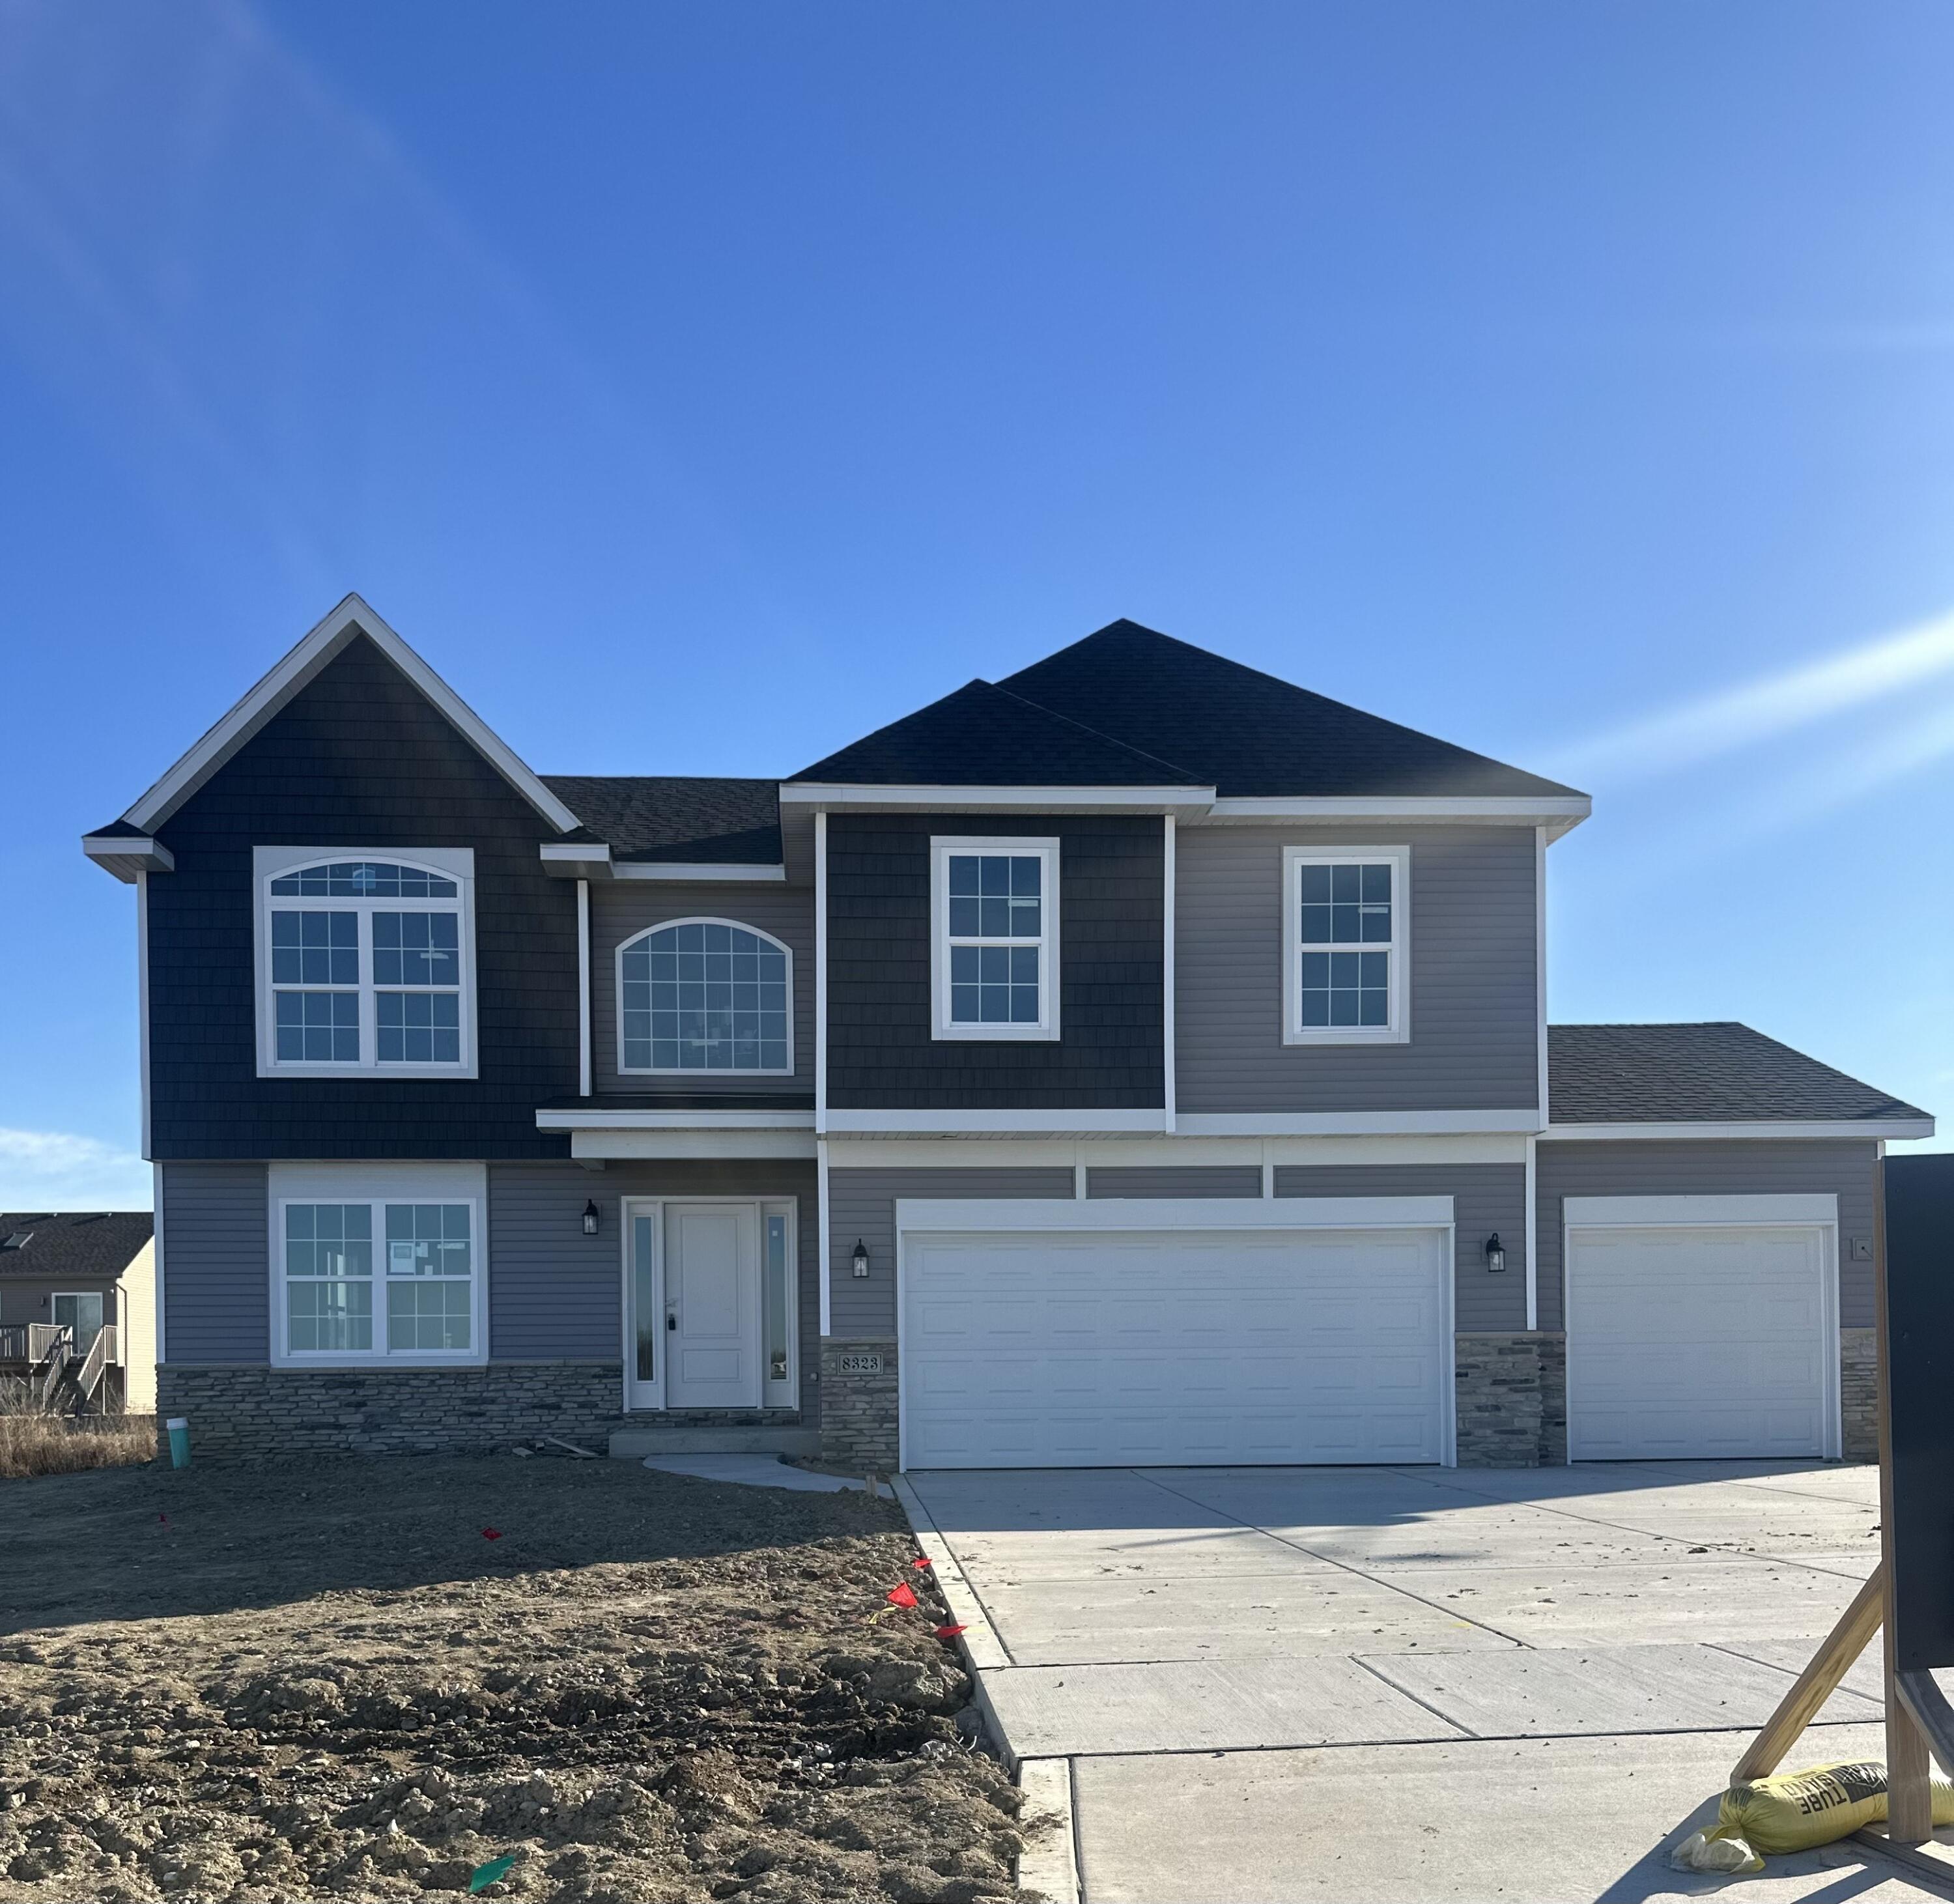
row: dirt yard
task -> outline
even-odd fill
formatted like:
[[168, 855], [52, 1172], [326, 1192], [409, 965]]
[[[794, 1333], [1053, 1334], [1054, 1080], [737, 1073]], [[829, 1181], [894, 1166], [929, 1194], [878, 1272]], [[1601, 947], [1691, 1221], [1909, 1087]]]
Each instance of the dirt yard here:
[[[482, 1865], [510, 1854], [516, 1862], [486, 1896], [609, 1904], [730, 1898], [953, 1903], [1011, 1897], [1017, 1795], [997, 1763], [973, 1748], [968, 1678], [932, 1627], [945, 1618], [896, 1508], [885, 1500], [719, 1486], [612, 1463], [501, 1456], [100, 1470], [0, 1485], [0, 1899], [47, 1900], [390, 1899], [466, 1888]], [[923, 1606], [874, 1620], [891, 1585], [913, 1580]]]

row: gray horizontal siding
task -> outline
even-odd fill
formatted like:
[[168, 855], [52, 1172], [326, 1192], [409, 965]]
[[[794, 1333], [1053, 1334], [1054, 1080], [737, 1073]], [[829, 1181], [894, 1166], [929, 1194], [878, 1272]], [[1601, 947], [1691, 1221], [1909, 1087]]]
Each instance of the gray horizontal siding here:
[[[1013, 1168], [831, 1170], [829, 1181], [831, 1334], [838, 1338], [890, 1338], [896, 1334], [894, 1206], [897, 1199], [1072, 1199], [1076, 1182], [1070, 1167]], [[857, 1239], [868, 1245], [872, 1274], [865, 1281], [852, 1276], [851, 1258]]]
[[[686, 1094], [806, 1094], [812, 1086], [814, 1036], [813, 900], [811, 888], [723, 881], [687, 883], [626, 880], [594, 882], [592, 888], [592, 1082], [595, 1092], [642, 1095], [667, 1089]], [[619, 1072], [617, 949], [624, 942], [670, 919], [704, 917], [751, 927], [783, 941], [792, 951], [793, 1040], [795, 1070], [791, 1076], [740, 1073], [668, 1076]]]
[[269, 1258], [267, 1167], [263, 1163], [176, 1161], [162, 1165], [161, 1215], [164, 1353], [171, 1364], [265, 1363], [269, 1357]]
[[1089, 1198], [1155, 1199], [1260, 1197], [1261, 1173], [1259, 1165], [1220, 1167], [1160, 1166], [1094, 1168], [1087, 1172], [1087, 1194]]
[[[798, 1199], [799, 1331], [803, 1410], [812, 1410], [818, 1392], [818, 1192], [812, 1161], [727, 1159], [614, 1161], [600, 1174], [567, 1164], [490, 1165], [490, 1352], [494, 1360], [618, 1359], [622, 1355], [623, 1243], [620, 1205], [627, 1196], [722, 1196], [747, 1199]], [[581, 1217], [586, 1199], [597, 1203], [600, 1232], [594, 1239], [582, 1234]]]
[[1780, 1139], [1751, 1141], [1601, 1141], [1539, 1144], [1536, 1165], [1540, 1228], [1540, 1326], [1558, 1330], [1564, 1316], [1563, 1202], [1567, 1197], [1793, 1193], [1836, 1195], [1839, 1202], [1840, 1324], [1846, 1328], [1874, 1326], [1873, 1265], [1851, 1261], [1851, 1239], [1873, 1236], [1877, 1147], [1872, 1142]]
[[[1309, 1112], [1530, 1108], [1536, 1104], [1538, 1016], [1535, 910], [1535, 841], [1531, 828], [1342, 829], [1190, 825], [1180, 830], [1176, 856], [1176, 982], [1178, 1108], [1186, 1113], [1290, 1111]], [[1293, 1046], [1283, 1043], [1283, 850], [1291, 844], [1340, 848], [1369, 843], [1411, 847], [1410, 1042], [1403, 1045]]]
[[[1460, 1331], [1516, 1331], [1525, 1328], [1525, 1180], [1522, 1165], [1279, 1167], [1274, 1174], [1277, 1197], [1374, 1197], [1449, 1195], [1455, 1201], [1455, 1327]], [[1488, 1236], [1497, 1232], [1506, 1251], [1506, 1269], [1497, 1275], [1487, 1269], [1484, 1247]]]

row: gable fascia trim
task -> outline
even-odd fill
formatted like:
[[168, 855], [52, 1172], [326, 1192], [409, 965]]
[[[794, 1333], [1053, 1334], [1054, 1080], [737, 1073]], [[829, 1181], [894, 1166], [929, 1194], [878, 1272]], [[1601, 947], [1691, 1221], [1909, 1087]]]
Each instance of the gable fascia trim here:
[[940, 786], [922, 784], [872, 785], [787, 781], [780, 787], [780, 804], [818, 810], [847, 806], [863, 806], [887, 811], [938, 811], [1021, 808], [1038, 811], [1183, 812], [1205, 811], [1215, 802], [1214, 788], [1155, 785], [1042, 786], [1036, 785]]
[[1741, 1122], [1692, 1122], [1601, 1123], [1550, 1125], [1540, 1133], [1540, 1142], [1651, 1140], [1861, 1139], [1868, 1142], [1925, 1139], [1936, 1134], [1934, 1118], [1855, 1120], [1781, 1120]]
[[174, 871], [174, 859], [169, 849], [156, 840], [127, 834], [84, 835], [81, 844], [84, 854], [122, 882], [134, 884], [143, 872]]
[[1286, 821], [1415, 820], [1428, 823], [1526, 825], [1544, 828], [1550, 842], [1591, 816], [1591, 801], [1586, 795], [1513, 796], [1379, 796], [1218, 797], [1195, 824], [1272, 823]]
[[126, 812], [124, 820], [148, 831], [163, 823], [359, 634], [364, 633], [520, 794], [561, 833], [573, 830], [580, 823], [576, 817], [415, 652], [357, 594], [350, 594], [293, 648]]

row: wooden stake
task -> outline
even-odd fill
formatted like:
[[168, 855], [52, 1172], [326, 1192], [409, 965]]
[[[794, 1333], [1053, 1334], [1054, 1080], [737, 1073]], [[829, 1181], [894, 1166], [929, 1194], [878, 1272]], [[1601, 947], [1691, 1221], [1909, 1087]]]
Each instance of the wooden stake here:
[[1778, 1767], [1880, 1628], [1885, 1610], [1884, 1568], [1882, 1563], [1868, 1579], [1733, 1770], [1733, 1785], [1766, 1777]]
[[1874, 1207], [1874, 1257], [1877, 1394], [1881, 1516], [1885, 1720], [1889, 1799], [1888, 1837], [1898, 1845], [1915, 1845], [1932, 1837], [1930, 1764], [1927, 1740], [1899, 1695], [1896, 1645], [1896, 1527], [1893, 1481], [1883, 1161], [1877, 1167]]

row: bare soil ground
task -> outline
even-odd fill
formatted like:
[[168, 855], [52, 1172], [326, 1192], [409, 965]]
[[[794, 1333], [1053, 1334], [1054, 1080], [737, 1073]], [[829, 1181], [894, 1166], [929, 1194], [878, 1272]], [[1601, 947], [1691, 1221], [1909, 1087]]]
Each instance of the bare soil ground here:
[[[895, 1507], [884, 1500], [722, 1486], [615, 1463], [500, 1457], [297, 1461], [259, 1467], [123, 1468], [0, 1485], [0, 1899], [53, 1900], [391, 1899], [467, 1888], [473, 1871], [503, 1854], [517, 1862], [487, 1894], [579, 1904], [644, 1904], [727, 1897], [957, 1904], [1011, 1897], [1018, 1796], [997, 1764], [975, 1748], [967, 1676], [931, 1629], [944, 1615]], [[871, 1620], [900, 1578], [913, 1582], [923, 1606]]]

